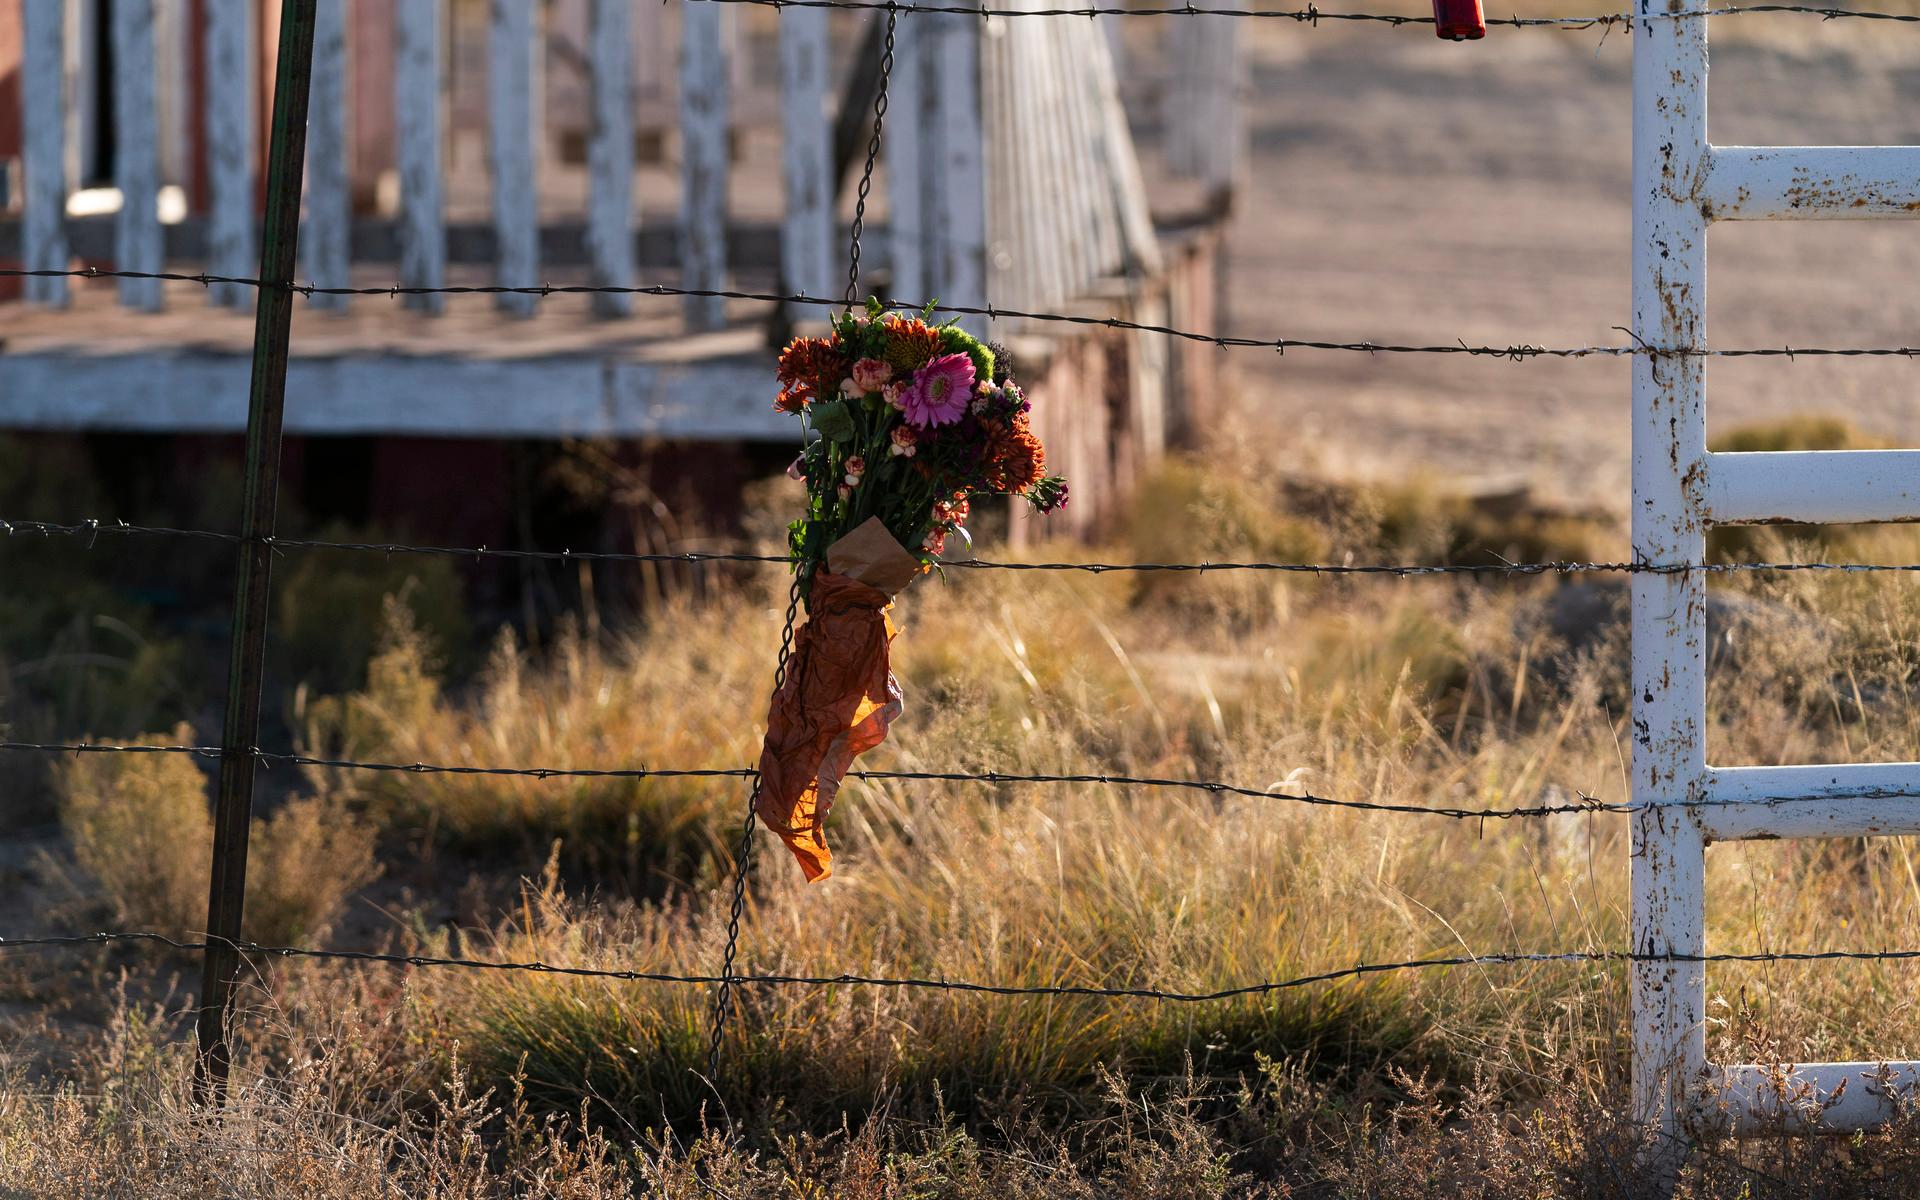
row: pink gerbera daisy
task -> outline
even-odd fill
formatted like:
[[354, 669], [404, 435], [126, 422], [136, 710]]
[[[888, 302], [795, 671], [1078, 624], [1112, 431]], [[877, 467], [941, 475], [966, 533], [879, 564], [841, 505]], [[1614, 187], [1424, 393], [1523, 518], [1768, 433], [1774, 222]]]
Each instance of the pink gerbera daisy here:
[[975, 383], [975, 370], [971, 360], [966, 354], [954, 353], [934, 358], [914, 372], [911, 384], [902, 392], [900, 404], [907, 423], [923, 428], [954, 423], [965, 414]]

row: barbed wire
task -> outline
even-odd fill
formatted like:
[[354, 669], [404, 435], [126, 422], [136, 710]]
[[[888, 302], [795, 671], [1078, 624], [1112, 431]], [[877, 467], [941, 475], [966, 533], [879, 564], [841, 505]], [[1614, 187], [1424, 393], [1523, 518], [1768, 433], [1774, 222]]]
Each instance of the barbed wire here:
[[[1221, 781], [1102, 772], [1040, 773], [993, 770], [971, 771], [923, 770], [853, 770], [845, 777], [873, 782], [904, 781], [1053, 785], [1086, 784], [1198, 791], [1211, 794], [1286, 801], [1307, 806], [1446, 817], [1463, 820], [1501, 820], [1558, 815], [1637, 812], [1644, 806], [1600, 801], [1581, 792], [1577, 801], [1533, 806], [1469, 808], [1337, 799], [1306, 793], [1254, 788]], [[610, 779], [694, 779], [754, 778], [753, 768], [597, 768], [492, 766], [368, 761], [253, 749], [246, 752], [262, 763], [333, 769], [422, 775]], [[157, 745], [80, 742], [47, 743], [0, 741], [0, 752], [63, 754], [183, 754], [211, 760], [224, 758], [224, 751], [217, 746]]]
[[[1455, 575], [1560, 576], [1603, 573], [1664, 575], [1764, 572], [1859, 573], [1920, 573], [1920, 563], [1864, 563], [1749, 561], [1672, 564], [1608, 561], [1553, 560], [1529, 562], [1410, 564], [1323, 563], [1275, 561], [1134, 562], [1008, 561], [960, 559], [941, 562], [942, 568], [1022, 572], [1161, 573], [1270, 572], [1336, 577], [1353, 576], [1425, 577]], [[525, 559], [560, 562], [792, 564], [791, 556], [727, 551], [631, 552], [425, 546], [380, 542], [354, 542], [269, 536], [259, 538], [275, 549], [333, 551], [440, 556], [462, 559]], [[236, 544], [247, 540], [243, 535], [210, 530], [138, 525], [112, 520], [89, 519], [71, 523], [0, 519], [0, 536], [87, 537], [90, 546], [101, 535], [168, 537]]]
[[[876, 782], [905, 781], [1054, 785], [1091, 784], [1190, 791], [1287, 802], [1303, 806], [1438, 817], [1479, 822], [1568, 815], [1632, 814], [1656, 808], [1695, 809], [1831, 801], [1833, 796], [1793, 794], [1735, 799], [1609, 802], [1575, 790], [1575, 800], [1560, 803], [1503, 807], [1445, 806], [1333, 798], [1306, 792], [1281, 791], [1285, 784], [1256, 788], [1214, 780], [1103, 772], [1041, 773], [991, 769], [975, 771], [939, 770], [851, 770], [845, 778]], [[750, 767], [680, 768], [662, 767], [598, 768], [498, 766], [356, 760], [256, 749], [243, 751], [262, 763], [381, 773], [532, 778], [637, 779], [714, 779], [753, 778], [757, 773]], [[218, 746], [80, 742], [51, 743], [0, 741], [0, 752], [60, 754], [178, 754], [216, 761], [226, 756]], [[1876, 788], [1848, 792], [1846, 799], [1920, 799], [1920, 789]]]
[[722, 975], [554, 964], [539, 960], [503, 961], [459, 956], [270, 945], [222, 939], [192, 941], [148, 931], [105, 931], [89, 934], [0, 939], [0, 950], [81, 948], [126, 943], [151, 943], [184, 952], [201, 952], [213, 945], [228, 945], [241, 954], [284, 959], [295, 958], [415, 967], [521, 972], [577, 977], [698, 986], [858, 986], [1012, 996], [1056, 997], [1073, 996], [1189, 1003], [1212, 1003], [1380, 974], [1463, 967], [1536, 964], [1685, 963], [1707, 964], [1854, 961], [1908, 961], [1920, 959], [1920, 949], [1732, 952], [1689, 954], [1610, 950], [1469, 954], [1366, 963], [1282, 979], [1224, 986], [1206, 991], [1181, 991], [1147, 987], [1080, 984], [1016, 985], [930, 977], [847, 974], [819, 975], [772, 973]]
[[[1129, 6], [1091, 5], [1025, 9], [906, 0], [696, 0], [696, 2], [783, 8], [787, 7], [977, 17], [985, 20], [1020, 17], [1158, 17], [1201, 16], [1288, 21], [1317, 28], [1321, 23], [1378, 23], [1394, 27], [1435, 25], [1435, 18], [1428, 16], [1320, 9], [1316, 4], [1294, 9], [1203, 6], [1193, 3]], [[1556, 17], [1486, 16], [1485, 26], [1524, 29], [1556, 28], [1574, 31], [1619, 26], [1631, 29], [1635, 18], [1670, 20], [1768, 14], [1820, 16], [1823, 20], [1860, 19], [1912, 23], [1920, 22], [1920, 15], [1797, 4], [1755, 4], [1722, 6], [1640, 14], [1624, 12]]]
[[[1122, 318], [1046, 312], [987, 305], [975, 306], [881, 298], [882, 305], [893, 309], [1047, 322], [1155, 334], [1226, 349], [1241, 348], [1269, 350], [1283, 355], [1292, 350], [1409, 355], [1452, 355], [1520, 362], [1536, 359], [1659, 357], [1735, 358], [1874, 357], [1920, 358], [1920, 346], [1847, 347], [1823, 346], [1737, 347], [1658, 347], [1637, 339], [1628, 345], [1548, 346], [1530, 343], [1499, 345], [1464, 341], [1426, 344], [1242, 336], [1191, 330]], [[194, 283], [208, 288], [215, 284], [287, 288], [303, 296], [524, 295], [544, 298], [559, 295], [614, 294], [728, 299], [776, 304], [839, 308], [842, 300], [805, 294], [681, 288], [668, 285], [490, 285], [323, 287], [311, 283], [263, 281], [257, 278], [199, 273], [119, 271], [88, 267], [63, 270], [0, 268], [0, 277], [62, 277], [84, 279], [142, 279]]]

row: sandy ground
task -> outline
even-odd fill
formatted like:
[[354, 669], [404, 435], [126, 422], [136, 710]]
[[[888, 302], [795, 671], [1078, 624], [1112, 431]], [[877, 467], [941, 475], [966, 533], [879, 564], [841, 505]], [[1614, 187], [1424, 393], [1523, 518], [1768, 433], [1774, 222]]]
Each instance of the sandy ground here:
[[[1341, 340], [1562, 344], [1620, 343], [1629, 315], [1630, 44], [1624, 35], [1497, 30], [1482, 43], [1448, 44], [1412, 29], [1313, 30], [1275, 23], [1253, 31], [1251, 188], [1230, 240], [1229, 323], [1234, 334]], [[1628, 480], [1628, 366], [1614, 359], [1504, 361], [1235, 350], [1245, 389], [1293, 458], [1307, 454], [1342, 472], [1425, 470], [1441, 476], [1525, 477], [1545, 492], [1624, 510]], [[1887, 221], [1724, 223], [1710, 237], [1709, 339], [1718, 345], [1920, 345], [1920, 225]], [[1749, 29], [1714, 43], [1710, 127], [1718, 144], [1920, 143], [1920, 36], [1906, 27], [1744, 17]], [[1920, 445], [1920, 361], [1778, 359], [1710, 362], [1707, 399], [1712, 430], [1801, 410], [1844, 413], [1866, 428]]]

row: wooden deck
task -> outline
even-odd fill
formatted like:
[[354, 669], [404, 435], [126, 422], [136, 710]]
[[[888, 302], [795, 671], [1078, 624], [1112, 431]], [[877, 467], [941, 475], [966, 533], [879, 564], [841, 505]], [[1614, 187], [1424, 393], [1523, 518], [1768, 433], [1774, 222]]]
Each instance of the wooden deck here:
[[[720, 329], [690, 333], [677, 299], [635, 296], [630, 316], [594, 316], [587, 296], [546, 297], [525, 319], [497, 311], [488, 296], [453, 296], [440, 316], [408, 309], [388, 297], [359, 297], [342, 313], [296, 308], [288, 382], [287, 425], [289, 433], [563, 437], [583, 436], [785, 440], [795, 436], [793, 421], [771, 410], [773, 352], [768, 343], [770, 305], [736, 301], [725, 306]], [[196, 284], [169, 283], [159, 313], [140, 313], [121, 308], [110, 280], [76, 286], [71, 308], [57, 311], [19, 303], [0, 305], [0, 411], [11, 428], [237, 432], [245, 428], [252, 312], [214, 307]], [[390, 281], [365, 272], [367, 286]]]

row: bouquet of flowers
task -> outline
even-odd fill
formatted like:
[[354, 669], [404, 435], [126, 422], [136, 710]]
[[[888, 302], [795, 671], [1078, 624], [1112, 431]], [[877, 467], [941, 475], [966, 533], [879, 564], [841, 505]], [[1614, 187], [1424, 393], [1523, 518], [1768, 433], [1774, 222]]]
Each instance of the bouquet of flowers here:
[[829, 336], [797, 338], [780, 357], [778, 411], [801, 414], [813, 435], [788, 472], [807, 484], [807, 511], [789, 527], [790, 546], [807, 605], [809, 621], [797, 631], [786, 677], [773, 699], [760, 766], [759, 816], [789, 845], [810, 882], [831, 874], [831, 859], [821, 828], [852, 758], [879, 744], [902, 709], [901, 688], [889, 669], [889, 647], [897, 631], [887, 615], [894, 595], [937, 564], [951, 537], [971, 547], [964, 523], [976, 498], [1018, 496], [1041, 514], [1067, 502], [1066, 481], [1046, 473], [1044, 450], [1029, 426], [1030, 403], [1010, 375], [1008, 357], [951, 324], [933, 325], [922, 315], [885, 312], [877, 302], [835, 320]]

